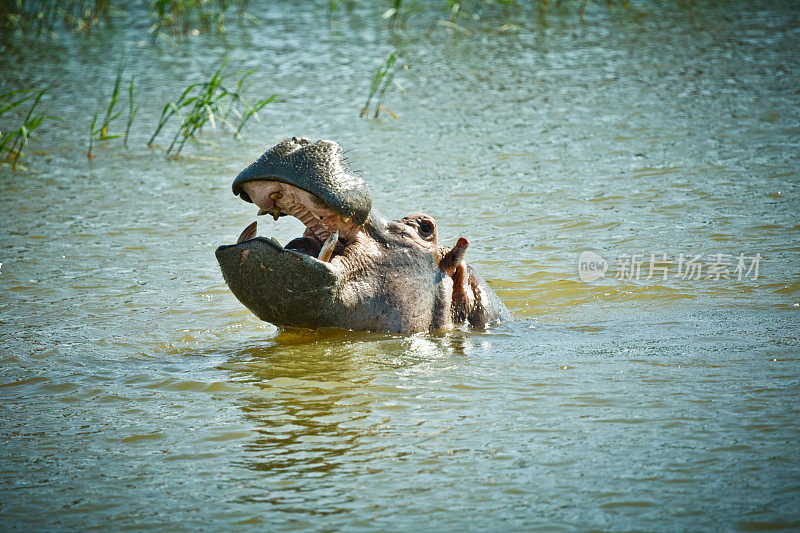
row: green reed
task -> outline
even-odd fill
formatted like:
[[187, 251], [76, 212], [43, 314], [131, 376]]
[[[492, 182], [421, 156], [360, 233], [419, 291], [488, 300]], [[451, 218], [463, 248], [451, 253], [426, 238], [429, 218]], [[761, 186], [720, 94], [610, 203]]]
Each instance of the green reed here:
[[334, 13], [343, 1], [344, 0], [328, 0], [328, 4], [327, 21], [329, 25], [333, 18]]
[[208, 124], [214, 130], [218, 125], [232, 132], [235, 139], [241, 139], [243, 132], [250, 118], [260, 121], [258, 112], [271, 102], [277, 101], [278, 95], [274, 94], [267, 98], [252, 102], [244, 98], [243, 93], [247, 82], [251, 75], [257, 72], [257, 68], [241, 73], [235, 88], [230, 89], [223, 72], [228, 60], [224, 60], [217, 68], [208, 81], [189, 85], [175, 102], [169, 102], [163, 107], [157, 128], [147, 144], [151, 147], [162, 130], [170, 121], [178, 121], [178, 126], [166, 151], [168, 155], [179, 155], [188, 140], [194, 138]]
[[8, 133], [0, 129], [0, 154], [5, 154], [5, 162], [11, 165], [13, 169], [17, 169], [19, 159], [24, 155], [23, 150], [28, 144], [30, 136], [46, 119], [59, 120], [55, 117], [46, 115], [45, 112], [36, 112], [37, 108], [47, 88], [37, 91], [31, 89], [12, 91], [0, 94], [0, 119], [7, 118], [12, 114], [20, 110], [22, 105], [32, 99], [30, 106], [22, 121], [21, 125]]
[[382, 105], [389, 86], [392, 82], [395, 74], [394, 66], [397, 58], [397, 52], [395, 51], [389, 55], [379, 67], [373, 76], [370, 87], [370, 91], [366, 101], [360, 112], [361, 117], [366, 116], [369, 112], [372, 99], [377, 95], [377, 99], [373, 118], [378, 118], [381, 109], [395, 118], [398, 117]]
[[90, 158], [94, 157], [93, 152], [93, 147], [95, 142], [106, 141], [117, 138], [123, 137], [123, 143], [127, 148], [127, 141], [131, 126], [139, 107], [135, 103], [134, 78], [131, 74], [128, 90], [128, 116], [124, 134], [112, 134], [110, 131], [111, 123], [122, 115], [122, 111], [115, 111], [119, 98], [122, 87], [124, 74], [124, 57], [118, 65], [116, 72], [115, 80], [102, 122], [98, 123], [98, 118], [100, 117], [101, 105], [96, 109], [90, 126], [89, 137], [89, 148], [86, 156]]
[[59, 26], [74, 31], [88, 31], [99, 24], [101, 20], [108, 16], [110, 8], [111, 0], [0, 0], [0, 31], [12, 31], [42, 33], [52, 35]]
[[[467, 36], [471, 36], [470, 25], [479, 20], [497, 20], [501, 18], [510, 19], [512, 14], [534, 11], [542, 18], [548, 11], [554, 10], [562, 14], [573, 8], [582, 22], [587, 8], [624, 9], [631, 8], [635, 3], [631, 0], [531, 0], [527, 1], [517, 0], [440, 0], [432, 2], [419, 2], [412, 0], [385, 0], [381, 2], [365, 2], [361, 0], [361, 5], [374, 7], [376, 15], [386, 20], [389, 28], [393, 32], [403, 30], [411, 17], [417, 13], [424, 12], [433, 16], [428, 34], [434, 32], [437, 27], [447, 28]], [[343, 4], [355, 4], [358, 0], [328, 0], [328, 21], [332, 19], [334, 12]], [[694, 0], [670, 0], [677, 6], [692, 6]], [[508, 22], [500, 26], [500, 31], [507, 31], [517, 26]]]
[[402, 0], [392, 0], [392, 7], [382, 13], [382, 18], [387, 19], [392, 30], [396, 30], [405, 26], [402, 11]]
[[240, 16], [244, 14], [249, 0], [152, 0], [149, 9], [151, 16], [156, 20], [148, 31], [154, 39], [164, 34], [185, 34], [195, 31], [199, 32], [213, 30], [224, 33], [227, 13], [232, 6], [236, 5]]
[[128, 100], [129, 106], [125, 132], [123, 139], [123, 146], [127, 148], [127, 144], [131, 127], [138, 110], [138, 106], [135, 102], [134, 76], [132, 73], [130, 80], [128, 92]]

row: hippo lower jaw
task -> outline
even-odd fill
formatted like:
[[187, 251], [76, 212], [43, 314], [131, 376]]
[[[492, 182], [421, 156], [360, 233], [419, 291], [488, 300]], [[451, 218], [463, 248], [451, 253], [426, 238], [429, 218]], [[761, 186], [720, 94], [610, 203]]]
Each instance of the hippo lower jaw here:
[[330, 321], [330, 311], [314, 304], [314, 302], [333, 301], [338, 283], [338, 274], [331, 265], [306, 254], [284, 248], [274, 240], [256, 236], [233, 245], [224, 245], [217, 248], [216, 255], [226, 281], [234, 295], [252, 312], [261, 319], [280, 326], [315, 327], [334, 327], [339, 325]]
[[372, 209], [369, 188], [357, 177], [347, 172], [337, 143], [293, 138], [276, 145], [239, 175], [233, 183], [233, 193], [257, 205], [259, 215], [270, 215], [276, 220], [285, 215], [294, 216], [306, 226], [303, 235], [282, 246], [275, 240], [256, 236], [256, 224], [248, 226], [234, 245], [219, 246], [216, 253], [224, 277], [235, 296], [258, 317], [279, 326], [315, 328], [331, 327], [407, 334], [440, 330], [463, 324], [483, 328], [510, 317], [508, 312], [492, 290], [463, 259], [468, 243], [463, 237], [453, 248], [440, 247], [435, 221], [426, 215], [415, 214], [396, 221], [388, 220]]

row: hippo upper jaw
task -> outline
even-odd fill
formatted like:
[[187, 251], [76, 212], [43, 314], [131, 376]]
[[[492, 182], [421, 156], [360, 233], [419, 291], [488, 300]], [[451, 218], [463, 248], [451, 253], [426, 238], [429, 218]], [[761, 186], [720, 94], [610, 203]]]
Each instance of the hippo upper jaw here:
[[356, 224], [363, 225], [371, 212], [372, 200], [368, 185], [360, 178], [349, 171], [340, 146], [333, 141], [321, 140], [312, 143], [309, 139], [294, 137], [285, 140], [269, 149], [261, 157], [246, 168], [236, 177], [232, 185], [233, 193], [246, 201], [253, 201], [245, 186], [249, 183], [267, 180], [284, 183], [311, 194], [342, 217], [350, 219]]

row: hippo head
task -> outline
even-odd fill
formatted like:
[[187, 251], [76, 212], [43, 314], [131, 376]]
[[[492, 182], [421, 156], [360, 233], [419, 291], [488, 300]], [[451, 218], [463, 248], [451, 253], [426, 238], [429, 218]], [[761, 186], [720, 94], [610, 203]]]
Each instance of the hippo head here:
[[275, 325], [314, 328], [328, 327], [409, 334], [418, 332], [437, 331], [463, 324], [483, 328], [508, 316], [508, 312], [495, 294], [463, 259], [468, 241], [462, 237], [451, 249], [440, 245], [435, 221], [425, 214], [413, 214], [399, 220], [388, 220], [372, 209], [370, 189], [363, 180], [348, 171], [339, 144], [325, 140], [314, 142], [304, 138], [291, 138], [278, 143], [238, 175], [233, 184], [233, 193], [258, 206], [260, 215], [270, 214], [275, 221], [286, 215], [294, 216], [306, 226], [303, 235], [282, 246], [275, 240], [256, 236], [256, 222], [246, 228], [236, 244], [221, 246], [215, 251], [224, 277], [235, 296], [258, 317]]

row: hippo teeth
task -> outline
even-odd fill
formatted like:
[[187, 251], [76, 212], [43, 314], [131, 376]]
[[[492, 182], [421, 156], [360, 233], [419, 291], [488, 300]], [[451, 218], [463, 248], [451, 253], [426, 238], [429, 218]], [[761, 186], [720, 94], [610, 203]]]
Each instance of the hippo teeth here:
[[263, 208], [258, 211], [258, 216], [260, 216], [268, 214], [272, 215], [273, 219], [277, 221], [279, 217], [285, 215], [277, 205], [271, 209], [267, 209]]
[[256, 236], [257, 228], [257, 221], [254, 222], [247, 226], [242, 232], [238, 238], [237, 243], [238, 244], [251, 239]]
[[338, 242], [339, 234], [338, 230], [335, 230], [328, 238], [323, 245], [319, 253], [318, 258], [321, 261], [325, 262], [329, 262], [333, 254], [335, 246]]
[[[352, 215], [343, 214], [325, 206], [323, 201], [312, 194], [287, 184], [267, 180], [254, 182], [244, 185], [248, 195], [259, 208], [258, 216], [269, 215], [277, 221], [279, 217], [290, 216], [300, 221], [305, 227], [304, 237], [316, 241], [312, 247], [301, 247], [301, 252], [326, 262], [330, 262], [336, 254], [336, 249], [340, 242], [346, 247], [357, 230]], [[276, 186], [282, 189], [276, 191]]]

